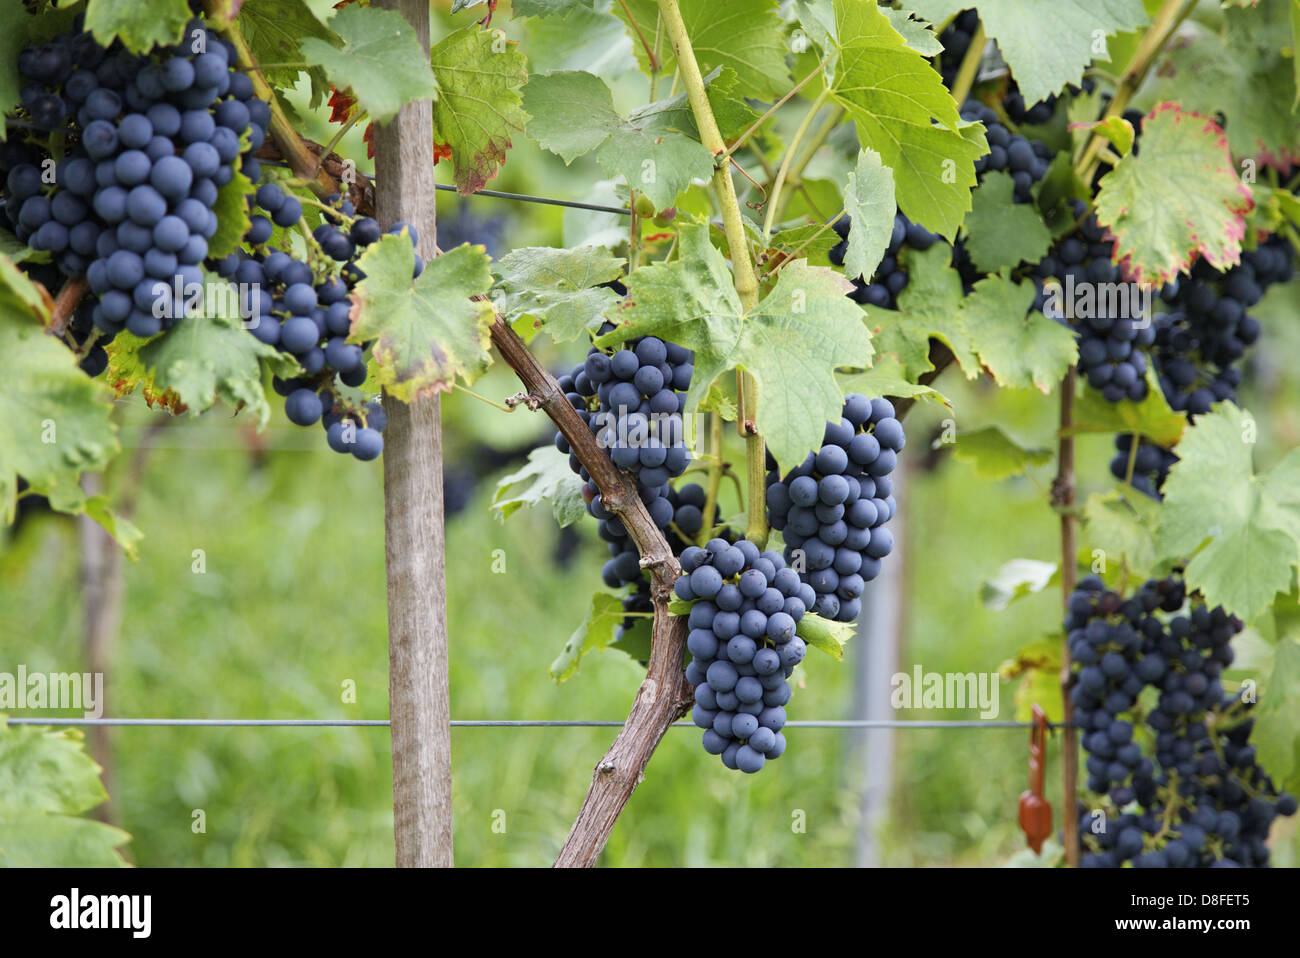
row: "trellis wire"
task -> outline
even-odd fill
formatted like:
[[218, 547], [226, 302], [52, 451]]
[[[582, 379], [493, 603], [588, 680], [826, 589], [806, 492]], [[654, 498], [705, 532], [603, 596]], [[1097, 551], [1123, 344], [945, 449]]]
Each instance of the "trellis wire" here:
[[[630, 209], [576, 201], [564, 200], [527, 194], [481, 189], [469, 194], [460, 194], [468, 198], [477, 196], [518, 201], [544, 205], [548, 205], [628, 216], [632, 215]], [[459, 192], [456, 186], [449, 184], [435, 184], [435, 190], [442, 192]], [[262, 165], [289, 169], [286, 163], [270, 160], [261, 160]], [[357, 176], [373, 181], [372, 175], [356, 171]]]
[[[158, 718], [56, 718], [8, 717], [8, 724], [41, 725], [150, 727], [388, 727], [389, 720], [335, 719], [238, 719]], [[1030, 729], [1033, 723], [1007, 720], [986, 721], [979, 720], [796, 720], [785, 723], [787, 727], [822, 728], [955, 728]], [[482, 720], [451, 720], [451, 727], [519, 728], [524, 727], [621, 727], [627, 723], [620, 721], [580, 720], [523, 720], [486, 719]], [[677, 721], [672, 728], [696, 728], [693, 722]], [[1060, 724], [1048, 724], [1051, 729], [1065, 727]]]

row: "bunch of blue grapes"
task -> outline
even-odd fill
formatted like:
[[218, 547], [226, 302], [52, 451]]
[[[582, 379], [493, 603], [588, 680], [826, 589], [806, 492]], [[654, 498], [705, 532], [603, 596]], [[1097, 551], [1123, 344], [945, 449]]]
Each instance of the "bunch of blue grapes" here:
[[1161, 387], [1172, 408], [1193, 417], [1208, 412], [1214, 402], [1234, 399], [1241, 380], [1241, 369], [1235, 365], [1258, 339], [1262, 325], [1246, 311], [1257, 303], [1272, 284], [1288, 282], [1294, 274], [1293, 249], [1286, 239], [1276, 234], [1242, 255], [1240, 264], [1221, 274], [1201, 260], [1194, 265], [1189, 277], [1181, 277], [1161, 290], [1161, 298], [1170, 308], [1156, 319], [1154, 359]]
[[[898, 212], [895, 218], [890, 240], [885, 254], [871, 277], [850, 277], [855, 287], [847, 295], [859, 304], [896, 309], [898, 297], [907, 286], [909, 277], [899, 260], [904, 247], [922, 250], [928, 249], [940, 238]], [[833, 266], [843, 267], [852, 225], [850, 216], [842, 216], [832, 225], [840, 240], [827, 254]]]
[[[1081, 221], [1076, 235], [1067, 236], [1036, 268], [1035, 278], [1040, 290], [1036, 305], [1046, 315], [1074, 331], [1079, 342], [1078, 374], [1111, 402], [1144, 400], [1147, 394], [1148, 349], [1156, 339], [1156, 326], [1151, 316], [1141, 314], [1138, 300], [1127, 292], [1122, 300], [1105, 294], [1106, 287], [1116, 290], [1123, 279], [1120, 269], [1111, 262], [1111, 245], [1105, 241], [1105, 231], [1081, 201], [1071, 200], [1072, 211]], [[1041, 284], [1055, 279], [1061, 308], [1056, 309]], [[1072, 292], [1088, 290], [1088, 299]], [[1088, 315], [1072, 315], [1077, 310]], [[1126, 311], [1132, 315], [1116, 315]]]
[[[106, 342], [123, 329], [145, 339], [183, 319], [203, 283], [200, 268], [218, 224], [214, 209], [219, 189], [231, 181], [241, 164], [246, 175], [259, 176], [251, 151], [262, 144], [270, 118], [269, 106], [256, 98], [250, 77], [232, 68], [235, 50], [196, 19], [188, 25], [183, 43], [138, 56], [116, 46], [105, 50], [87, 33], [77, 30], [21, 52], [18, 65], [26, 82], [22, 101], [35, 127], [66, 135], [71, 143], [55, 168], [54, 182], [46, 185], [37, 164], [20, 162], [7, 172], [5, 209], [19, 238], [37, 250], [49, 252], [65, 276], [85, 276], [96, 299], [92, 320]], [[249, 150], [240, 151], [243, 135], [250, 136]]]
[[[1278, 791], [1257, 762], [1250, 736], [1249, 706], [1224, 691], [1220, 675], [1233, 660], [1231, 641], [1243, 624], [1220, 608], [1211, 609], [1189, 597], [1179, 575], [1146, 582], [1127, 600], [1093, 576], [1083, 579], [1070, 599], [1066, 624], [1077, 680], [1070, 694], [1087, 759], [1088, 789], [1107, 800], [1104, 809], [1081, 809], [1082, 864], [1086, 867], [1213, 867], [1265, 866], [1268, 862], [1267, 835], [1275, 816], [1295, 814], [1296, 798]], [[1148, 687], [1159, 691], [1149, 712], [1139, 698]], [[1154, 740], [1154, 760], [1140, 745], [1143, 738]], [[1146, 735], [1136, 734], [1145, 719]]]
[[703, 746], [709, 754], [719, 755], [726, 768], [753, 774], [785, 752], [786, 705], [792, 696], [788, 679], [806, 654], [806, 644], [796, 633], [799, 622], [814, 600], [813, 590], [773, 551], [763, 552], [744, 538], [732, 543], [723, 538], [713, 538], [704, 547], [690, 546], [681, 553], [682, 574], [674, 585], [676, 597], [693, 603], [689, 612], [687, 648], [691, 656], [685, 676], [695, 688], [694, 723], [703, 730]]
[[1153, 499], [1160, 500], [1164, 483], [1173, 465], [1179, 461], [1178, 456], [1170, 450], [1143, 437], [1138, 437], [1138, 449], [1133, 453], [1133, 434], [1123, 433], [1115, 437], [1116, 454], [1111, 458], [1110, 471], [1115, 478], [1122, 480], [1129, 476], [1130, 456], [1133, 464], [1130, 483], [1133, 487]]
[[[635, 338], [610, 351], [592, 346], [584, 362], [557, 380], [561, 390], [616, 465], [634, 475], [639, 494], [653, 521], [662, 530], [675, 523], [689, 536], [703, 529], [703, 500], [674, 501], [670, 480], [684, 473], [692, 457], [684, 436], [682, 413], [693, 370], [693, 354], [683, 347], [652, 336]], [[603, 506], [599, 490], [561, 432], [556, 432], [555, 446], [570, 457], [571, 468], [585, 481], [584, 496], [590, 514], [598, 520], [598, 533], [609, 545], [610, 558], [604, 565], [601, 578], [613, 589], [642, 580], [638, 550], [620, 519]], [[612, 324], [604, 324], [601, 333], [613, 330]]]
[[[238, 285], [242, 295], [241, 307], [251, 336], [295, 358], [302, 372], [288, 380], [275, 379], [274, 389], [285, 398], [285, 417], [298, 426], [322, 423], [330, 449], [368, 462], [381, 455], [386, 417], [379, 402], [350, 406], [335, 381], [353, 389], [363, 386], [367, 377], [365, 346], [347, 342], [351, 327], [352, 289], [365, 277], [354, 261], [383, 235], [378, 222], [370, 217], [356, 217], [353, 203], [339, 196], [328, 197], [325, 218], [312, 233], [313, 250], [304, 261], [270, 244], [275, 226], [287, 229], [299, 226], [303, 213], [301, 201], [274, 183], [263, 183], [252, 198], [253, 215], [244, 239], [253, 252], [236, 251], [215, 264], [218, 274]], [[407, 236], [413, 247], [419, 240], [415, 228], [398, 222], [387, 232]], [[413, 273], [418, 277], [425, 265], [416, 253]]]
[[840, 421], [827, 424], [821, 448], [809, 454], [803, 463], [782, 478], [770, 460], [766, 499], [770, 526], [783, 533], [786, 560], [815, 595], [810, 609], [826, 619], [851, 622], [859, 616], [865, 583], [879, 575], [882, 561], [893, 550], [894, 534], [885, 526], [897, 510], [891, 475], [907, 440], [890, 401], [854, 393], [846, 397]]
[[981, 122], [985, 127], [990, 152], [975, 161], [975, 172], [982, 178], [985, 173], [995, 171], [1010, 173], [1014, 184], [1013, 203], [1023, 204], [1033, 202], [1032, 187], [1045, 176], [1054, 155], [1050, 147], [1041, 141], [1030, 139], [1018, 133], [1014, 133], [1003, 124], [995, 111], [973, 99], [962, 106], [961, 113], [964, 120]]

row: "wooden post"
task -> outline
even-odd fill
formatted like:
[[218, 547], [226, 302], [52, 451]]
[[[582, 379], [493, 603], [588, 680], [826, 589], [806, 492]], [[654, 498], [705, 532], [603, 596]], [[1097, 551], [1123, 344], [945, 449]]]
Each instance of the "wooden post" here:
[[[406, 404], [384, 395], [387, 418], [384, 458], [385, 528], [389, 646], [391, 742], [393, 767], [396, 864], [400, 867], [451, 867], [453, 860], [445, 558], [440, 402], [437, 394]], [[399, 220], [412, 224], [419, 234], [418, 252], [428, 261], [437, 249], [431, 102], [424, 100], [406, 104], [392, 122], [375, 128], [377, 218], [384, 228]], [[413, 27], [424, 50], [430, 47], [430, 24], [428, 0], [377, 0], [377, 5], [400, 12]]]

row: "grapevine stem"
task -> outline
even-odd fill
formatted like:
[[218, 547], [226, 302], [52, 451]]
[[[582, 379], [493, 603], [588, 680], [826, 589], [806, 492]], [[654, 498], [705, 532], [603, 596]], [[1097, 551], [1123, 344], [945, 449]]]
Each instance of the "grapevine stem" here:
[[1124, 482], [1131, 487], [1134, 473], [1139, 443], [1139, 436], [1135, 431], [1132, 435]]
[[726, 151], [724, 155], [729, 156], [745, 144], [750, 137], [787, 102], [801, 90], [806, 84], [823, 71], [832, 56], [828, 56], [812, 71], [771, 107], [742, 134]]
[[658, 74], [661, 65], [655, 51], [650, 44], [624, 0], [617, 0], [627, 18], [627, 20], [647, 54], [649, 70], [652, 76]]
[[[1195, 5], [1195, 0], [1165, 0], [1122, 75], [1114, 96], [1102, 117], [1103, 120], [1123, 113], [1132, 97], [1138, 90], [1170, 38]], [[1101, 152], [1107, 141], [1095, 130], [1075, 168], [1081, 172], [1084, 184], [1090, 183], [1098, 168]]]
[[787, 264], [798, 258], [799, 254], [826, 231], [832, 228], [833, 223], [839, 220], [844, 212], [843, 207], [835, 217], [824, 223], [820, 229], [788, 254], [777, 267], [763, 276], [764, 282], [771, 279]]
[[[803, 153], [795, 163], [787, 176], [787, 183], [792, 185], [803, 194], [811, 207], [814, 205], [803, 181], [803, 173], [815, 155], [841, 121], [844, 114], [843, 107], [836, 107], [826, 118], [811, 138]], [[777, 223], [783, 219], [790, 195], [788, 191], [781, 203], [781, 207], [776, 214]]]
[[[1060, 508], [1062, 605], [1068, 612], [1069, 598], [1074, 590], [1077, 570], [1075, 517], [1073, 508], [1075, 497], [1075, 452], [1073, 436], [1071, 432], [1076, 373], [1073, 367], [1066, 373], [1061, 385], [1060, 426], [1058, 472], [1052, 488], [1052, 504]], [[1063, 777], [1062, 816], [1066, 863], [1070, 867], [1078, 867], [1079, 847], [1077, 802], [1078, 780], [1078, 749], [1077, 732], [1074, 726], [1074, 710], [1070, 695], [1073, 678], [1068, 636], [1062, 635], [1062, 641], [1060, 681], [1063, 695], [1063, 724], [1062, 769]]]
[[359, 110], [342, 125], [326, 146], [323, 147], [317, 159], [316, 172], [319, 172], [321, 166], [329, 155], [334, 152], [346, 134], [364, 117], [369, 115], [364, 111]]
[[641, 248], [641, 219], [636, 208], [637, 191], [631, 190], [629, 196], [631, 209], [629, 235], [628, 264], [628, 274], [629, 276], [638, 268]]
[[464, 386], [457, 381], [453, 381], [453, 389], [464, 393], [500, 411], [507, 413], [513, 413], [519, 406], [509, 406], [499, 403]]
[[773, 184], [763, 224], [763, 237], [765, 242], [770, 238], [772, 227], [779, 204], [783, 188], [795, 157], [797, 148], [810, 128], [814, 119], [829, 97], [829, 90], [824, 90], [813, 102], [793, 135]]
[[[702, 143], [714, 158], [713, 190], [722, 216], [733, 267], [735, 289], [746, 313], [758, 304], [759, 288], [742, 216], [730, 170], [730, 160], [708, 98], [702, 75], [676, 0], [658, 0], [662, 19], [676, 55], [679, 75], [685, 87]], [[761, 434], [755, 429], [745, 434], [750, 481], [748, 502], [763, 501], [764, 494], [762, 483], [765, 460], [765, 444]], [[738, 372], [742, 400], [739, 421], [740, 428], [755, 421], [756, 384], [748, 373]], [[766, 510], [750, 508], [745, 537], [760, 545], [767, 541]], [[761, 483], [756, 487], [752, 481], [756, 470]], [[818, 103], [826, 96], [824, 91]]]
[[[293, 172], [312, 182], [312, 189], [322, 195], [338, 192], [337, 185], [331, 177], [319, 168], [319, 162], [306, 147], [285, 113], [276, 95], [264, 77], [236, 23], [231, 21], [224, 31], [227, 38], [236, 48], [237, 63], [240, 69], [246, 71], [253, 83], [256, 96], [269, 104], [271, 110], [270, 137]], [[208, 0], [207, 7], [211, 10], [218, 6], [217, 0]], [[221, 15], [213, 18], [220, 23]]]
[[977, 74], [979, 66], [982, 60], [986, 37], [982, 20], [978, 25], [960, 65], [951, 92], [953, 98], [959, 107], [965, 102]]
[[714, 525], [714, 513], [716, 508], [723, 469], [722, 456], [722, 438], [723, 428], [721, 416], [716, 410], [711, 410], [706, 421], [706, 434], [709, 450], [710, 461], [705, 506], [703, 512], [704, 519], [697, 542], [702, 546], [711, 538]]

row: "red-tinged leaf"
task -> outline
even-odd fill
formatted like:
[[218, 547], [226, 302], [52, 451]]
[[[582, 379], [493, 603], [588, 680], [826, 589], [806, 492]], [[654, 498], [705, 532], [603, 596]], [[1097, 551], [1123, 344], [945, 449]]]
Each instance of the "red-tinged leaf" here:
[[1114, 241], [1113, 258], [1129, 280], [1162, 285], [1188, 269], [1199, 255], [1221, 271], [1238, 263], [1247, 215], [1255, 205], [1249, 188], [1236, 174], [1223, 130], [1210, 118], [1183, 110], [1177, 103], [1160, 103], [1144, 118], [1138, 154], [1130, 154], [1102, 179], [1097, 201], [1097, 217]]

